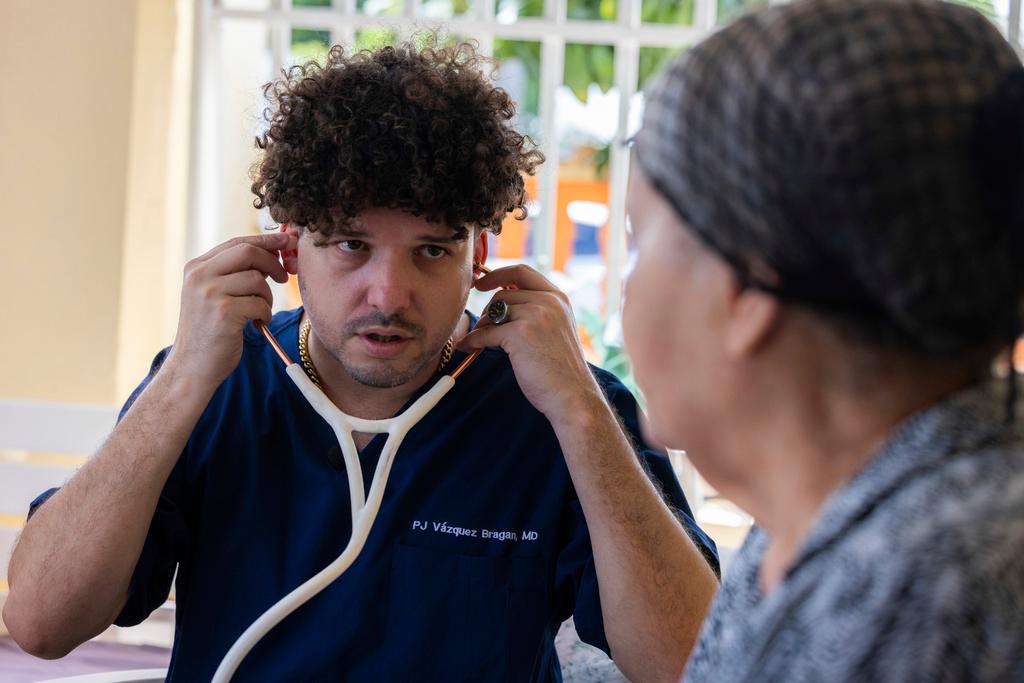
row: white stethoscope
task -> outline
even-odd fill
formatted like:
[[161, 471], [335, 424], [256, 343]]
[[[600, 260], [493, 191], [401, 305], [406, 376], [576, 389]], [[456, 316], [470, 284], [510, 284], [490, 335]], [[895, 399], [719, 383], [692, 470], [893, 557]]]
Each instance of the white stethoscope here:
[[[456, 379], [479, 355], [479, 349], [469, 355], [448, 375], [442, 376], [435, 385], [398, 416], [386, 419], [369, 420], [351, 416], [337, 408], [323, 392], [308, 376], [301, 365], [292, 361], [266, 326], [260, 322], [256, 324], [286, 366], [286, 373], [318, 414], [332, 427], [343, 453], [351, 498], [352, 533], [348, 543], [338, 558], [276, 603], [247, 628], [230, 649], [221, 662], [212, 679], [213, 683], [228, 683], [243, 660], [255, 645], [275, 626], [291, 613], [325, 588], [347, 570], [361, 552], [379, 510], [394, 456], [406, 435], [453, 387]], [[377, 464], [368, 497], [365, 496], [361, 467], [352, 435], [354, 431], [373, 434], [384, 433], [388, 435]], [[481, 272], [491, 272], [485, 266], [476, 265]]]

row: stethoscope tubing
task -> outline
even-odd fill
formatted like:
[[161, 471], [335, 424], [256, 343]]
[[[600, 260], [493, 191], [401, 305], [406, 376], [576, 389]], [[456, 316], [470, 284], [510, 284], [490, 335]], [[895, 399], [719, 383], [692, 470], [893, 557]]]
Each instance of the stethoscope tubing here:
[[[212, 683], [228, 683], [246, 656], [265, 635], [285, 618], [337, 579], [354, 563], [364, 546], [380, 508], [394, 458], [406, 435], [454, 386], [455, 380], [480, 355], [480, 349], [471, 353], [448, 375], [442, 376], [435, 385], [398, 416], [379, 420], [369, 420], [348, 415], [335, 406], [321, 389], [314, 384], [302, 367], [290, 358], [264, 322], [256, 321], [256, 325], [286, 367], [286, 373], [317, 413], [332, 427], [343, 454], [349, 485], [352, 521], [352, 534], [342, 553], [333, 562], [279, 600], [247, 628], [228, 651], [215, 672]], [[388, 433], [387, 439], [376, 466], [368, 497], [365, 492], [361, 467], [352, 434], [355, 430], [364, 433]], [[485, 267], [476, 263], [477, 270], [486, 273], [491, 272]]]
[[[246, 656], [267, 633], [289, 615], [341, 576], [354, 562], [363, 548], [379, 511], [394, 458], [406, 434], [455, 386], [455, 379], [479, 356], [479, 350], [467, 356], [451, 374], [442, 376], [435, 385], [399, 415], [388, 419], [370, 420], [348, 415], [336, 407], [321, 389], [314, 384], [301, 366], [290, 359], [264, 323], [256, 323], [258, 327], [287, 366], [286, 373], [317, 413], [332, 427], [343, 454], [348, 479], [352, 517], [352, 534], [341, 555], [325, 568], [283, 597], [250, 625], [236, 641], [222, 660], [212, 679], [213, 683], [228, 683]], [[365, 491], [359, 459], [352, 435], [355, 430], [364, 433], [387, 433], [388, 437], [378, 460], [368, 496]]]
[[[356, 559], [364, 546], [380, 508], [394, 457], [408, 431], [454, 387], [455, 381], [451, 375], [442, 376], [434, 386], [405, 411], [396, 417], [383, 420], [365, 420], [349, 416], [334, 406], [318, 387], [310, 380], [300, 365], [293, 363], [285, 371], [314, 408], [330, 424], [339, 440], [345, 461], [352, 505], [352, 535], [341, 555], [329, 565], [281, 599], [247, 628], [224, 657], [213, 678], [214, 683], [227, 683], [250, 650], [276, 625], [342, 575]], [[388, 437], [378, 461], [368, 496], [365, 500], [361, 469], [352, 436], [353, 431], [368, 433], [387, 433]]]

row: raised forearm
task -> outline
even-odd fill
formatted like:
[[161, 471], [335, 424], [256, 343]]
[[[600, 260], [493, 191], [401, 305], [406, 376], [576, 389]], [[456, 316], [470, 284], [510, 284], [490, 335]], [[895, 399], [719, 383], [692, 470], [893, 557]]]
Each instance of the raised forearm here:
[[645, 473], [610, 406], [600, 397], [594, 397], [584, 409], [577, 410], [558, 422], [555, 427], [588, 524], [597, 571], [605, 630], [616, 663], [632, 681], [679, 680], [717, 586], [717, 579], [701, 553]]
[[483, 291], [505, 288], [494, 296], [508, 306], [508, 319], [502, 325], [485, 320], [457, 344], [465, 352], [493, 345], [507, 351], [519, 386], [531, 404], [548, 418], [557, 435], [586, 518], [596, 565], [606, 634], [617, 663], [630, 678], [637, 681], [678, 680], [718, 583], [703, 557], [647, 477], [586, 362], [568, 297], [538, 272], [524, 264], [495, 270], [475, 281], [476, 288]]
[[243, 329], [249, 320], [270, 321], [272, 297], [266, 276], [283, 283], [289, 278], [278, 258], [280, 249], [295, 248], [296, 236], [281, 233], [233, 238], [186, 264], [178, 328], [174, 346], [161, 368], [95, 456], [31, 518], [15, 550], [9, 570], [10, 594], [4, 608], [5, 623], [22, 648], [41, 656], [58, 657], [109, 625], [124, 606], [131, 576], [138, 562], [161, 492], [192, 431], [217, 387], [236, 368], [243, 351]]
[[60, 491], [39, 508], [27, 525], [13, 553], [9, 570], [10, 594], [4, 606], [4, 620], [13, 637], [30, 653], [49, 658], [59, 657], [110, 625], [125, 603], [129, 582], [142, 549], [162, 489], [209, 397], [165, 365], [130, 409], [101, 448]]

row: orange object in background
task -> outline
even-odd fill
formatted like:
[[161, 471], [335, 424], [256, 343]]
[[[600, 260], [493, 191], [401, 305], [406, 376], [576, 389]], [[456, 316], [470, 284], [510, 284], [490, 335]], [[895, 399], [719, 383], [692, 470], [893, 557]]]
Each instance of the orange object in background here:
[[[568, 214], [567, 208], [570, 201], [583, 200], [609, 204], [609, 187], [607, 181], [569, 178], [561, 178], [558, 183], [556, 208], [554, 270], [564, 271], [571, 255], [575, 234], [575, 227]], [[514, 215], [510, 214], [503, 221], [502, 232], [497, 241], [498, 248], [496, 257], [517, 260], [522, 260], [526, 255], [526, 245], [529, 220], [521, 221], [515, 219]], [[528, 196], [532, 199], [537, 199], [537, 176], [527, 176], [525, 182]], [[602, 255], [606, 255], [608, 229], [600, 229], [597, 234]]]
[[[497, 251], [493, 252], [492, 256], [504, 259], [521, 260], [525, 257], [527, 236], [531, 219], [518, 220], [515, 216], [515, 212], [508, 213], [502, 223], [502, 230], [496, 241]], [[529, 200], [537, 200], [537, 176], [525, 176], [526, 193]]]

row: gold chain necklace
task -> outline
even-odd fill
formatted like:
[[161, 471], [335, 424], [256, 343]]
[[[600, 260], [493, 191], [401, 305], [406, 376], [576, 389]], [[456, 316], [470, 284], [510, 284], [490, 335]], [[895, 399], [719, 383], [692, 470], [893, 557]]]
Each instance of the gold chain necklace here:
[[[306, 373], [314, 384], [323, 391], [323, 389], [320, 378], [311, 357], [309, 352], [308, 341], [311, 328], [311, 319], [307, 316], [301, 326], [299, 336], [298, 345], [300, 358]], [[454, 349], [454, 345], [453, 338], [450, 337], [444, 345], [441, 356], [439, 365], [437, 370], [440, 371], [449, 363], [452, 357]]]

